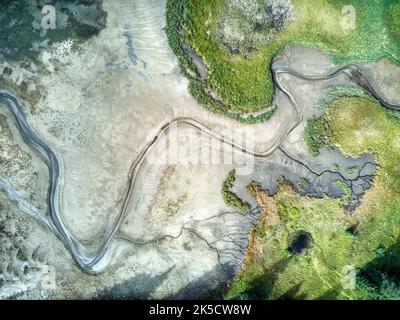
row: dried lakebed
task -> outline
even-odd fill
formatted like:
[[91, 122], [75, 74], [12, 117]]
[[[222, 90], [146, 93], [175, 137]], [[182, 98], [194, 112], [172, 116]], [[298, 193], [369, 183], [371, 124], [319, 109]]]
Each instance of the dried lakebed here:
[[[63, 222], [63, 218], [59, 208], [62, 175], [59, 158], [46, 143], [35, 132], [30, 126], [23, 106], [16, 97], [5, 91], [0, 91], [0, 103], [6, 106], [15, 118], [16, 125], [25, 142], [44, 159], [49, 169], [50, 178], [47, 201], [48, 210], [47, 214], [42, 214], [19, 196], [6, 180], [0, 180], [0, 187], [8, 194], [9, 198], [17, 202], [19, 206], [46, 225], [55, 233], [69, 251], [76, 262], [82, 269], [90, 273], [103, 270], [108, 264], [110, 257], [108, 253], [111, 241], [116, 236], [131, 200], [137, 175], [145, 159], [157, 143], [159, 138], [167, 132], [171, 124], [182, 123], [189, 125], [234, 148], [256, 158], [256, 164], [266, 159], [271, 169], [267, 172], [275, 172], [269, 177], [271, 183], [265, 187], [272, 193], [276, 190], [277, 177], [283, 176], [294, 184], [299, 185], [300, 178], [311, 182], [303, 187], [303, 192], [316, 196], [327, 195], [339, 197], [341, 192], [333, 186], [336, 180], [343, 180], [352, 188], [352, 196], [357, 200], [370, 185], [376, 165], [371, 155], [365, 155], [357, 159], [340, 159], [340, 155], [336, 155], [337, 163], [345, 163], [344, 167], [356, 166], [360, 169], [351, 175], [346, 176], [342, 173], [327, 169], [320, 172], [313, 171], [311, 167], [290, 156], [285, 150], [279, 147], [287, 137], [303, 120], [303, 113], [302, 108], [288, 88], [281, 76], [287, 74], [309, 81], [320, 81], [333, 78], [343, 74], [349, 78], [353, 83], [363, 88], [382, 103], [385, 107], [398, 110], [400, 106], [390, 103], [380, 96], [359, 67], [355, 64], [346, 65], [324, 75], [302, 74], [290, 68], [281, 59], [276, 59], [272, 67], [275, 82], [277, 89], [287, 95], [296, 111], [297, 115], [297, 122], [283, 133], [269, 149], [262, 152], [255, 152], [232, 141], [228, 141], [197, 121], [185, 118], [178, 118], [164, 126], [155, 136], [136, 160], [132, 166], [129, 176], [128, 186], [123, 201], [123, 205], [116, 219], [110, 222], [102, 239], [100, 249], [94, 254], [89, 254], [83, 245], [73, 237]], [[279, 169], [273, 170], [275, 159], [285, 159]], [[237, 267], [229, 266], [233, 262], [225, 262], [228, 266], [228, 270], [233, 273]], [[244, 244], [240, 245], [241, 257], [245, 249], [246, 239], [243, 239]], [[236, 263], [240, 264], [240, 257], [235, 258]]]

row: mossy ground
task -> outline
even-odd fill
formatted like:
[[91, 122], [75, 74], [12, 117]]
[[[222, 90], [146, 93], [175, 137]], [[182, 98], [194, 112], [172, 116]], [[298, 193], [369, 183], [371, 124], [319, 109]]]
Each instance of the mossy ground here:
[[[275, 196], [269, 198], [270, 206], [253, 232], [242, 272], [238, 275], [225, 295], [227, 299], [236, 297], [271, 299], [285, 298], [294, 299], [341, 299], [386, 298], [398, 297], [398, 288], [392, 282], [383, 281], [384, 288], [366, 287], [362, 281], [358, 281], [356, 290], [344, 289], [341, 282], [344, 266], [352, 266], [362, 271], [374, 261], [379, 260], [379, 268], [388, 270], [390, 276], [399, 280], [398, 268], [400, 259], [399, 237], [400, 233], [400, 117], [398, 112], [388, 111], [371, 98], [339, 98], [327, 109], [320, 121], [328, 123], [323, 134], [329, 138], [329, 143], [338, 147], [346, 154], [353, 156], [366, 152], [374, 153], [379, 164], [373, 186], [365, 194], [359, 207], [351, 214], [345, 212], [340, 205], [341, 199], [314, 199], [300, 196], [288, 186], [283, 184]], [[311, 232], [315, 245], [300, 255], [290, 255], [287, 249], [288, 237], [295, 231], [301, 229]], [[278, 211], [279, 221], [270, 218], [271, 207]]]
[[[180, 34], [178, 30], [174, 31], [167, 27], [170, 42], [180, 40], [190, 45], [206, 62], [209, 72], [209, 79], [204, 83], [195, 83], [196, 90], [192, 90], [192, 94], [199, 98], [200, 102], [212, 109], [216, 108], [212, 99], [205, 97], [209, 89], [217, 93], [225, 104], [218, 106], [219, 111], [244, 113], [249, 112], [255, 112], [271, 105], [274, 93], [274, 87], [271, 72], [269, 67], [274, 56], [285, 47], [292, 45], [301, 45], [320, 48], [331, 54], [335, 62], [342, 63], [356, 60], [363, 61], [373, 61], [385, 57], [390, 57], [395, 61], [400, 62], [400, 25], [397, 13], [400, 9], [400, 0], [392, 0], [367, 1], [359, 0], [318, 0], [314, 1], [292, 0], [294, 17], [286, 27], [281, 31], [269, 42], [263, 44], [246, 57], [228, 52], [216, 41], [215, 32], [216, 21], [224, 12], [225, 0], [210, 1], [206, 0], [168, 0], [168, 8], [169, 14], [168, 25], [181, 28], [184, 32]], [[356, 11], [356, 28], [352, 30], [344, 30], [342, 26], [342, 8], [346, 5], [353, 5]], [[184, 52], [180, 51], [179, 55], [182, 64]], [[176, 16], [171, 15], [172, 11], [180, 12]]]
[[[49, 45], [69, 40], [74, 40], [77, 45], [96, 35], [105, 27], [107, 15], [102, 8], [102, 0], [90, 0], [73, 3], [70, 1], [61, 0], [53, 2], [46, 0], [39, 0], [35, 1], [25, 0], [20, 1], [4, 1], [0, 3], [0, 22], [2, 26], [2, 31], [0, 34], [0, 56], [7, 60], [20, 62], [23, 61], [35, 61], [41, 50], [46, 49]], [[55, 5], [56, 13], [56, 29], [52, 29], [44, 30], [41, 26], [42, 19], [46, 16], [42, 12], [42, 7], [47, 4]]]

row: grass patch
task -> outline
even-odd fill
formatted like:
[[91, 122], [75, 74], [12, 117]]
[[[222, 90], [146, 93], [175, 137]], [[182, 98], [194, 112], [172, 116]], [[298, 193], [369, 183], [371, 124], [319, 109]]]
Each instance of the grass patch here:
[[344, 87], [333, 87], [335, 88], [330, 88], [321, 99], [317, 102], [315, 106], [316, 110], [323, 110], [331, 104], [336, 100], [341, 97], [367, 97], [369, 96], [367, 92], [360, 88]]
[[33, 88], [30, 88], [30, 84], [28, 80], [24, 80], [17, 84], [12, 80], [12, 74], [13, 70], [9, 67], [5, 67], [3, 71], [0, 65], [0, 88], [5, 88], [13, 93], [21, 99], [25, 101], [29, 101], [30, 106], [33, 108], [31, 111], [35, 111], [37, 106], [41, 100], [46, 94], [47, 89], [43, 85], [39, 84], [35, 84]]
[[315, 118], [307, 121], [305, 128], [304, 135], [305, 140], [308, 150], [311, 155], [316, 156], [319, 154], [319, 150], [323, 147], [329, 144], [328, 135], [327, 136], [328, 126], [328, 122], [323, 118]]
[[358, 165], [354, 165], [346, 168], [346, 172], [351, 175], [352, 174], [353, 174], [359, 170], [360, 169]]
[[357, 277], [357, 298], [364, 300], [400, 300], [400, 279], [398, 270], [400, 266], [400, 241], [398, 238], [397, 242], [386, 250], [380, 246], [376, 251], [376, 258], [365, 266], [362, 269]]
[[[268, 119], [272, 115], [273, 109], [259, 116], [241, 117], [246, 113], [259, 111], [271, 106], [275, 89], [269, 67], [274, 56], [285, 47], [292, 45], [301, 45], [320, 48], [331, 54], [336, 63], [355, 61], [371, 61], [390, 56], [394, 61], [399, 61], [400, 43], [397, 31], [399, 26], [398, 18], [392, 11], [398, 9], [399, 0], [388, 0], [368, 2], [361, 0], [318, 0], [314, 1], [292, 0], [293, 18], [282, 30], [276, 31], [270, 39], [257, 44], [247, 55], [231, 53], [225, 49], [216, 33], [217, 22], [227, 13], [225, 0], [210, 1], [206, 0], [167, 0], [167, 34], [172, 48], [179, 59], [182, 68], [190, 81], [189, 91], [199, 102], [211, 110], [234, 118], [238, 120], [251, 123]], [[196, 72], [182, 46], [185, 42], [199, 54], [207, 65], [209, 73], [207, 81], [200, 81], [194, 76]], [[341, 23], [342, 19], [341, 9], [346, 5], [352, 5], [356, 8], [357, 24], [355, 30], [343, 30]], [[211, 92], [215, 93], [220, 99], [212, 98]], [[243, 19], [238, 11], [238, 19]], [[389, 15], [394, 17], [387, 20]]]
[[[224, 297], [229, 299], [243, 296], [254, 299], [277, 299], [282, 298], [313, 299], [317, 298], [340, 283], [341, 267], [346, 263], [347, 251], [351, 245], [352, 238], [346, 231], [346, 221], [343, 217], [339, 202], [328, 199], [313, 199], [302, 197], [294, 192], [288, 185], [282, 185], [270, 205], [278, 207], [279, 221], [272, 225], [267, 221], [257, 226], [253, 235], [254, 242], [248, 249], [248, 256], [253, 252], [253, 259], [247, 259], [242, 272], [235, 280]], [[303, 229], [312, 235], [315, 245], [300, 255], [293, 255], [288, 250], [288, 242], [293, 234]], [[344, 298], [347, 293], [337, 289], [334, 293]]]
[[341, 180], [337, 180], [336, 183], [337, 187], [341, 190], [342, 194], [341, 199], [341, 204], [344, 206], [351, 205], [352, 203], [352, 190], [350, 186], [345, 182]]
[[41, 11], [44, 5], [51, 3], [45, 0], [32, 1], [26, 0], [20, 1], [2, 1], [0, 4], [0, 22], [2, 26], [2, 31], [0, 34], [0, 54], [6, 59], [13, 61], [27, 61], [32, 60], [36, 61], [41, 50], [47, 49], [49, 45], [65, 41], [71, 39], [75, 41], [77, 45], [96, 35], [106, 26], [107, 14], [102, 7], [102, 1], [94, 0], [81, 1], [80, 3], [72, 4], [67, 1], [57, 1], [54, 5], [56, 9], [56, 29], [52, 29], [44, 30], [41, 25], [42, 19], [45, 15]]
[[243, 213], [249, 211], [251, 208], [250, 204], [241, 200], [236, 194], [231, 191], [232, 186], [233, 187], [235, 179], [235, 170], [233, 170], [228, 173], [228, 175], [226, 179], [223, 183], [221, 190], [223, 196], [224, 202], [228, 205], [233, 207]]

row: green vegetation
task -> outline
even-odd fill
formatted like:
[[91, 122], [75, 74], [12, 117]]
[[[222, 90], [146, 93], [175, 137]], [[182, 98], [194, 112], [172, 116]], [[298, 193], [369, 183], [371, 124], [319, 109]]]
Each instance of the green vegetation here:
[[42, 98], [46, 93], [46, 88], [41, 84], [36, 84], [32, 87], [30, 87], [31, 83], [27, 80], [23, 80], [18, 84], [14, 82], [12, 78], [12, 74], [13, 70], [9, 67], [5, 67], [2, 72], [0, 65], [0, 88], [4, 89], [5, 88], [10, 91], [15, 93], [19, 98], [25, 101], [29, 101], [30, 106], [34, 108], [30, 111], [35, 111], [35, 108]]
[[396, 281], [392, 279], [385, 274], [376, 273], [380, 279], [373, 281], [373, 282], [361, 276], [358, 277], [356, 291], [357, 289], [357, 299], [362, 300], [400, 300], [400, 284]]
[[344, 87], [333, 87], [335, 88], [330, 88], [321, 99], [317, 102], [315, 106], [317, 110], [323, 110], [336, 100], [341, 97], [367, 97], [369, 96], [367, 92], [366, 92], [360, 88]]
[[70, 39], [75, 40], [76, 44], [85, 41], [89, 38], [96, 35], [105, 27], [107, 14], [102, 8], [102, 1], [98, 0], [87, 0], [80, 3], [72, 4], [67, 1], [56, 1], [54, 5], [56, 9], [56, 29], [52, 29], [44, 30], [41, 25], [42, 18], [46, 16], [42, 12], [42, 7], [50, 2], [43, 0], [34, 1], [26, 0], [21, 1], [2, 1], [0, 4], [0, 22], [2, 26], [2, 31], [0, 34], [0, 54], [7, 59], [14, 61], [30, 60], [36, 59], [41, 49], [45, 49], [49, 45]]
[[386, 0], [367, 2], [360, 0], [347, 1], [345, 0], [331, 1], [337, 3], [338, 6], [351, 5], [355, 6], [357, 17], [356, 35], [346, 54], [337, 54], [333, 53], [333, 58], [336, 63], [346, 63], [359, 60], [370, 61], [374, 61], [384, 57], [392, 58], [395, 62], [399, 63], [400, 48], [399, 50], [400, 41], [399, 34], [395, 32], [399, 25], [398, 14], [395, 18], [393, 15], [393, 8], [398, 10], [400, 4], [400, 0]]
[[[394, 111], [387, 111], [374, 100], [370, 98], [352, 98], [346, 97], [335, 100], [322, 116], [326, 131], [321, 133], [328, 137], [330, 145], [339, 147], [346, 155], [355, 156], [365, 152], [371, 152], [376, 156], [378, 165], [373, 185], [365, 194], [359, 207], [349, 216], [342, 207], [343, 199], [314, 199], [300, 196], [287, 185], [282, 185], [274, 197], [269, 197], [269, 201], [260, 223], [253, 232], [242, 271], [235, 279], [225, 294], [224, 298], [295, 299], [399, 299], [400, 277], [400, 169], [398, 165], [400, 157], [400, 116]], [[312, 235], [315, 245], [302, 254], [290, 255], [287, 250], [289, 236], [299, 230], [305, 230]], [[345, 266], [353, 266], [357, 271], [356, 289], [347, 289], [342, 286]], [[279, 221], [272, 219], [274, 210], [278, 211]]]
[[400, 14], [400, 2], [393, 2], [388, 11], [389, 12], [389, 16], [388, 23], [392, 33], [398, 38], [400, 38], [400, 18], [399, 20]]
[[[255, 21], [253, 31], [249, 26], [249, 9], [264, 2], [255, 0], [229, 2], [224, 0], [209, 1], [205, 0], [167, 0], [167, 34], [172, 48], [180, 62], [182, 70], [190, 80], [190, 92], [198, 101], [210, 110], [250, 123], [267, 120], [272, 114], [273, 110], [269, 109], [261, 115], [252, 115], [246, 118], [244, 114], [258, 112], [271, 106], [274, 93], [274, 87], [270, 67], [273, 57], [284, 48], [291, 45], [301, 45], [320, 48], [331, 54], [336, 63], [348, 62], [356, 60], [371, 61], [387, 56], [399, 63], [400, 46], [398, 17], [395, 13], [399, 6], [400, 0], [387, 0], [368, 2], [361, 0], [318, 0], [314, 1], [292, 0], [291, 18], [279, 27], [273, 24], [262, 25]], [[196, 69], [182, 46], [186, 43], [202, 57], [208, 68], [208, 79], [203, 81], [199, 80]], [[355, 30], [344, 30], [341, 23], [343, 16], [341, 10], [346, 5], [353, 5], [356, 10], [357, 23]], [[224, 23], [227, 17], [235, 17], [231, 25]], [[232, 43], [236, 37], [227, 37], [232, 33], [237, 33], [237, 43]], [[239, 39], [249, 39], [246, 43]]]
[[[260, 114], [254, 115], [242, 115], [218, 99], [213, 98], [210, 92], [209, 80], [200, 80], [199, 72], [183, 46], [184, 43], [191, 43], [186, 40], [182, 41], [182, 33], [190, 34], [190, 31], [187, 31], [187, 26], [193, 24], [193, 11], [198, 3], [202, 2], [205, 6], [205, 1], [194, 2], [185, 0], [167, 0], [167, 11], [166, 15], [167, 25], [165, 29], [169, 42], [171, 48], [179, 60], [181, 72], [189, 79], [189, 90], [193, 97], [207, 109], [213, 112], [224, 115], [235, 120], [246, 123], [253, 123], [266, 121], [272, 116], [276, 108], [266, 103], [264, 107], [268, 108]], [[218, 0], [214, 2], [207, 2], [210, 7], [222, 2]], [[209, 77], [214, 70], [209, 70]], [[208, 67], [209, 63], [205, 61]]]
[[237, 195], [230, 190], [233, 187], [235, 179], [235, 170], [231, 170], [233, 171], [230, 171], [227, 177], [222, 186], [222, 187], [221, 191], [223, 196], [224, 202], [228, 205], [233, 207], [243, 213], [249, 211], [251, 208], [250, 204], [241, 200]]
[[400, 266], [400, 242], [399, 241], [386, 250], [380, 246], [376, 251], [376, 258], [365, 266], [360, 271], [357, 277], [357, 298], [365, 300], [400, 300], [400, 282], [398, 269]]
[[[242, 296], [252, 299], [316, 299], [333, 289], [335, 290], [329, 296], [345, 298], [351, 293], [339, 287], [340, 283], [342, 266], [346, 264], [348, 251], [351, 247], [352, 238], [346, 231], [346, 219], [341, 210], [339, 201], [326, 198], [322, 199], [311, 199], [297, 195], [288, 185], [282, 185], [277, 194], [271, 201], [270, 206], [278, 208], [279, 222], [269, 223], [268, 211], [262, 221], [267, 221], [256, 226], [253, 236], [253, 243], [248, 249], [245, 265], [242, 272], [235, 280], [224, 297], [230, 299]], [[296, 255], [289, 254], [288, 243], [292, 235], [300, 230], [305, 230], [312, 235], [315, 245], [302, 254]], [[260, 251], [264, 254], [256, 254]]]
[[307, 187], [311, 185], [311, 183], [309, 179], [302, 177], [299, 180], [298, 187], [300, 191], [300, 192], [304, 192], [306, 188]]

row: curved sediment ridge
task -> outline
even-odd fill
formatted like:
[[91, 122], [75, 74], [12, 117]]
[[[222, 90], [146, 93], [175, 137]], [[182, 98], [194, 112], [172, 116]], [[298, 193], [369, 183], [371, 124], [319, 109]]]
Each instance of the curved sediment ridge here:
[[[239, 151], [257, 158], [265, 158], [275, 151], [293, 130], [303, 121], [304, 113], [300, 105], [279, 76], [286, 74], [308, 81], [319, 81], [332, 79], [342, 74], [346, 75], [352, 82], [366, 90], [384, 106], [391, 109], [400, 110], [400, 105], [393, 105], [381, 97], [357, 64], [352, 63], [338, 68], [326, 74], [313, 75], [300, 73], [288, 67], [284, 61], [276, 59], [271, 67], [274, 82], [278, 91], [282, 91], [289, 98], [297, 116], [296, 122], [277, 138], [275, 142], [266, 150], [262, 152], [255, 152], [233, 141], [227, 141], [225, 137], [217, 134], [213, 131], [196, 120], [188, 118], [177, 118], [162, 126], [152, 140], [144, 149], [132, 165], [129, 174], [128, 185], [123, 200], [123, 204], [115, 221], [107, 226], [100, 249], [93, 255], [86, 254], [84, 247], [75, 239], [64, 224], [60, 210], [61, 177], [60, 166], [60, 159], [45, 142], [35, 132], [30, 125], [22, 104], [15, 96], [6, 91], [0, 91], [0, 103], [4, 104], [14, 116], [18, 130], [26, 143], [43, 157], [49, 169], [49, 187], [47, 200], [48, 204], [48, 215], [37, 220], [45, 223], [63, 243], [79, 266], [88, 273], [94, 273], [102, 270], [108, 265], [107, 254], [111, 243], [127, 212], [137, 176], [143, 163], [158, 141], [161, 136], [167, 132], [171, 125], [182, 123], [192, 126], [213, 138], [217, 139]], [[4, 189], [12, 200], [19, 201], [12, 194], [7, 183], [0, 183], [0, 189]]]

